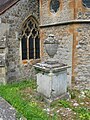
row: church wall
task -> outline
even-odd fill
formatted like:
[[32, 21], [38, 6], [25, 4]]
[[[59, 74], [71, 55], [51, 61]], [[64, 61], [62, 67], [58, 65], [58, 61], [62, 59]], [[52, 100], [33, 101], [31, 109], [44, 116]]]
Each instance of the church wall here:
[[74, 19], [74, 0], [59, 0], [60, 2], [60, 6], [57, 12], [56, 13], [52, 12], [51, 13], [50, 6], [50, 1], [52, 0], [40, 0], [40, 23], [41, 25], [54, 24], [66, 21], [69, 21]]
[[[44, 40], [47, 39], [47, 38], [49, 34], [53, 34], [55, 37], [59, 42], [59, 44], [58, 48], [57, 53], [54, 57], [54, 59], [59, 61], [61, 63], [66, 64], [71, 68], [68, 68], [68, 82], [71, 82], [72, 70], [72, 54], [73, 50], [72, 52], [73, 40], [73, 29], [72, 29], [73, 27], [69, 25], [65, 25], [61, 26], [55, 26], [43, 28], [41, 28], [40, 33], [40, 35], [42, 43], [43, 45]], [[42, 53], [43, 53], [42, 56], [45, 56], [41, 58], [44, 60], [48, 59], [48, 57], [44, 49], [44, 47]]]
[[74, 52], [73, 59], [73, 73], [76, 81], [80, 81], [88, 83], [89, 86], [90, 84], [90, 24], [76, 24], [78, 25], [74, 25], [74, 43], [73, 41], [74, 45], [74, 49], [73, 54]]
[[[28, 64], [23, 64], [21, 57], [20, 41], [22, 26], [23, 22], [25, 21], [27, 17], [31, 15], [35, 16], [38, 21], [39, 21], [39, 9], [40, 9], [40, 31], [41, 51], [41, 59], [42, 61], [48, 58], [48, 57], [44, 49], [44, 43], [43, 45], [44, 40], [48, 37], [49, 34], [54, 34], [57, 40], [59, 40], [59, 47], [57, 53], [54, 57], [54, 59], [59, 59], [59, 61], [67, 64], [72, 67], [68, 70], [68, 79], [72, 79], [69, 77], [71, 76], [73, 80], [84, 81], [89, 81], [90, 77], [89, 72], [90, 74], [90, 8], [85, 7], [82, 3], [82, 0], [60, 0], [59, 8], [58, 8], [57, 12], [55, 12], [51, 11], [50, 4], [50, 0], [41, 0], [38, 4], [38, 0], [20, 0], [20, 1], [10, 8], [0, 16], [0, 24], [7, 24], [8, 26], [8, 30], [7, 34], [3, 34], [2, 38], [0, 38], [1, 41], [5, 35], [6, 37], [6, 47], [8, 54], [7, 52], [6, 63], [6, 68], [7, 68], [5, 76], [7, 76], [7, 78], [9, 82], [15, 80], [23, 79], [27, 79], [35, 75], [35, 72], [31, 64], [35, 64], [35, 61], [29, 62], [26, 63]], [[6, 71], [1, 68], [0, 72], [1, 71]], [[40, 8], [39, 8], [39, 4], [40, 4]]]
[[[57, 40], [59, 40], [60, 44], [59, 42], [59, 47], [57, 53], [57, 55], [55, 55], [54, 59], [58, 59], [59, 61], [60, 62], [66, 64], [71, 67], [71, 68], [68, 69], [68, 82], [69, 86], [71, 83], [72, 71], [72, 56], [73, 48], [72, 50], [73, 44], [73, 25], [66, 23], [71, 21], [74, 20], [74, 0], [70, 1], [72, 0], [56, 0], [60, 2], [59, 7], [59, 9], [55, 9], [57, 8], [54, 9], [58, 11], [56, 12], [51, 11], [51, 0], [40, 0], [40, 28], [41, 26], [40, 31], [40, 37], [43, 45], [43, 41], [47, 38], [49, 34], [54, 34]], [[45, 59], [47, 59], [47, 55], [46, 54], [44, 50], [43, 50], [44, 52], [42, 52], [42, 57], [43, 55]], [[55, 0], [55, 2], [54, 5], [56, 2]], [[53, 10], [53, 5], [52, 8]]]
[[6, 43], [7, 45], [6, 39], [6, 35], [9, 28], [8, 24], [2, 23], [0, 23], [0, 84], [6, 84], [6, 74], [7, 70], [6, 61], [7, 53], [8, 49]]
[[[77, 81], [82, 81], [89, 82], [90, 85], [90, 74], [89, 76], [90, 70], [90, 38], [90, 8], [85, 7], [82, 2], [82, 0], [60, 0], [60, 7], [56, 13], [52, 13], [50, 10], [50, 0], [46, 1], [44, 0], [40, 0], [40, 26], [41, 28], [40, 33], [41, 41], [44, 41], [48, 36], [48, 34], [54, 34], [56, 38], [60, 41], [59, 50], [58, 48], [57, 55], [53, 58], [58, 58], [60, 62], [66, 63], [67, 64], [71, 66], [71, 69], [69, 69], [68, 76], [70, 75], [72, 76], [72, 80]], [[43, 54], [42, 52], [43, 57], [45, 55], [46, 60], [47, 58], [47, 54], [46, 56], [45, 50]], [[70, 81], [70, 78], [69, 79]]]
[[[75, 14], [74, 12], [75, 16], [75, 19], [82, 20], [90, 20], [90, 8], [84, 6], [83, 4], [83, 0], [75, 0]], [[85, 1], [86, 0], [84, 0], [84, 1]]]
[[15, 80], [24, 79], [31, 77], [34, 73], [35, 72], [31, 69], [33, 69], [31, 64], [30, 63], [26, 64], [28, 65], [22, 64], [21, 58], [20, 43], [21, 41], [20, 40], [22, 25], [25, 19], [30, 15], [31, 15], [35, 16], [38, 21], [39, 21], [39, 5], [38, 0], [21, 0], [19, 1], [13, 6], [3, 13], [0, 17], [1, 19], [1, 23], [7, 24], [9, 25], [9, 29], [8, 33], [6, 37], [7, 39], [7, 43], [8, 53], [6, 61], [7, 71], [6, 75], [7, 77], [8, 82], [11, 82]]
[[[75, 20], [76, 20], [80, 21], [77, 23], [77, 21], [75, 25], [74, 23], [74, 35], [73, 50], [73, 75], [75, 80], [81, 83], [82, 82], [84, 83], [83, 85], [83, 86], [87, 85], [85, 83], [87, 83], [87, 84], [90, 88], [90, 8], [85, 5], [84, 5], [83, 1], [85, 0], [79, 0], [75, 1]], [[87, 2], [90, 7], [89, 2], [89, 1], [87, 1]]]

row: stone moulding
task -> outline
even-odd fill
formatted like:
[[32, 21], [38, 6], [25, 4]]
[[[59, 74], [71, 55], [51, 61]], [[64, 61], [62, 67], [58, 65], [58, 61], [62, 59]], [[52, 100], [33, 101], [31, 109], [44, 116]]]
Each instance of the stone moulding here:
[[0, 68], [3, 67], [4, 67], [6, 66], [2, 64], [1, 66], [0, 64]]
[[41, 28], [45, 27], [49, 27], [62, 25], [74, 24], [85, 23], [90, 23], [90, 20], [82, 20], [78, 19], [80, 20], [73, 20], [61, 22], [57, 23], [49, 24], [40, 25], [39, 27]]
[[53, 66], [55, 65], [51, 66], [53, 65], [41, 64], [43, 63], [38, 63], [35, 65], [34, 66], [37, 71], [47, 72], [45, 73], [53, 72], [54, 73], [59, 72], [71, 67], [72, 66], [68, 66], [66, 65], [60, 66], [60, 64]]
[[[7, 0], [3, 5], [1, 1], [0, 8], [0, 15], [6, 11], [8, 9], [13, 6], [16, 2], [21, 1], [19, 0]], [[5, 0], [3, 0], [3, 1], [4, 1]]]

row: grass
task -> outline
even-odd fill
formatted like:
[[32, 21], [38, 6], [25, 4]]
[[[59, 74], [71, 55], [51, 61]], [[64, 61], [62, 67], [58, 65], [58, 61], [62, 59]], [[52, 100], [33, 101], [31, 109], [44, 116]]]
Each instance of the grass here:
[[[22, 115], [29, 120], [65, 120], [69, 118], [69, 120], [73, 119], [74, 120], [90, 120], [90, 107], [89, 109], [90, 101], [90, 90], [79, 91], [74, 89], [69, 91], [69, 92], [71, 95], [71, 99], [67, 100], [59, 100], [52, 102], [51, 107], [50, 105], [50, 110], [51, 110], [49, 114], [47, 114], [48, 112], [44, 110], [46, 106], [47, 105], [43, 102], [43, 98], [42, 97], [37, 95], [36, 88], [37, 88], [36, 83], [33, 79], [32, 81], [24, 81], [19, 83], [15, 83], [6, 85], [1, 85], [0, 88], [0, 96], [7, 100], [18, 112], [17, 113], [17, 119], [19, 119]], [[74, 103], [78, 103], [78, 106], [73, 106]], [[84, 97], [82, 96], [82, 92], [86, 96]], [[61, 114], [62, 112], [66, 114], [64, 116]], [[80, 104], [83, 103], [85, 104]], [[79, 97], [80, 96], [82, 97]], [[48, 106], [47, 107], [48, 109]], [[71, 111], [68, 111], [69, 110]], [[60, 112], [57, 112], [58, 111]]]
[[70, 108], [70, 103], [68, 101], [64, 100], [59, 100], [59, 104], [65, 108]]
[[[73, 89], [69, 91], [70, 95], [71, 95], [71, 99], [68, 100], [64, 99], [53, 102], [51, 105], [52, 108], [56, 108], [57, 110], [61, 108], [62, 110], [59, 112], [63, 112], [61, 111], [66, 112], [67, 112], [68, 115], [63, 117], [62, 116], [62, 120], [65, 120], [69, 118], [71, 120], [71, 119], [76, 120], [90, 120], [90, 90], [79, 91], [79, 90], [74, 89], [73, 91]], [[85, 95], [85, 97], [82, 97], [81, 93], [82, 91]], [[78, 105], [79, 106], [75, 106], [72, 104], [77, 103]], [[71, 112], [72, 113], [68, 113], [67, 110], [68, 108]]]
[[20, 93], [20, 90], [24, 89], [28, 87], [31, 87], [32, 89], [36, 88], [34, 80], [33, 82], [29, 81], [23, 81], [25, 82], [17, 83], [10, 85], [11, 84], [4, 86], [0, 86], [0, 96], [1, 96], [9, 102], [12, 106], [16, 108], [17, 111], [25, 117], [28, 119], [26, 120], [47, 120], [48, 118], [47, 114], [43, 112], [43, 110], [41, 108], [40, 109], [38, 105], [33, 102], [29, 102], [23, 99]]
[[88, 109], [85, 107], [80, 106], [76, 107], [75, 107], [70, 104], [71, 103], [66, 100], [60, 100], [59, 103], [65, 108], [69, 108], [76, 113], [76, 120], [90, 120], [90, 113], [89, 109]]

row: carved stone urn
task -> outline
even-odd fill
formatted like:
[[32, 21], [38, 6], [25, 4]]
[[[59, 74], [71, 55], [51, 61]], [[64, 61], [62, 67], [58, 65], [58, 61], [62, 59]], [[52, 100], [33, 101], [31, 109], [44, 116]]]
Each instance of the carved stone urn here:
[[52, 63], [56, 61], [53, 60], [53, 58], [57, 51], [59, 42], [57, 41], [59, 40], [56, 40], [53, 34], [50, 34], [46, 40], [45, 39], [44, 44], [46, 52], [49, 56], [50, 57], [49, 60], [45, 61], [48, 63]]
[[35, 65], [34, 66], [37, 71], [37, 90], [40, 95], [42, 95], [49, 104], [54, 100], [61, 98], [63, 98], [67, 96], [67, 65], [60, 63], [59, 62], [59, 61], [53, 58], [57, 51], [59, 43], [58, 40], [55, 39], [54, 35], [50, 34], [46, 40], [45, 39], [44, 46], [46, 51], [50, 58], [46, 61], [41, 63], [38, 63]]

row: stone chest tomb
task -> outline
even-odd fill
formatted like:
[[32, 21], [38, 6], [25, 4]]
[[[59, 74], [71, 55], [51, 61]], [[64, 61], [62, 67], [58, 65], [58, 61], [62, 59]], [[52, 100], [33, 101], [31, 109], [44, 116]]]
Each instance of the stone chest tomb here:
[[37, 75], [37, 90], [40, 94], [45, 96], [47, 98], [51, 100], [53, 100], [57, 98], [58, 97], [62, 97], [62, 96], [64, 97], [67, 93], [67, 67], [68, 69], [67, 65], [59, 63], [59, 62], [53, 59], [53, 58], [57, 51], [59, 42], [56, 40], [55, 39], [53, 35], [49, 35], [49, 36], [45, 41], [44, 43], [46, 52], [47, 52], [50, 57], [49, 59], [44, 62], [40, 63], [38, 63], [35, 65], [34, 66], [38, 72]]

